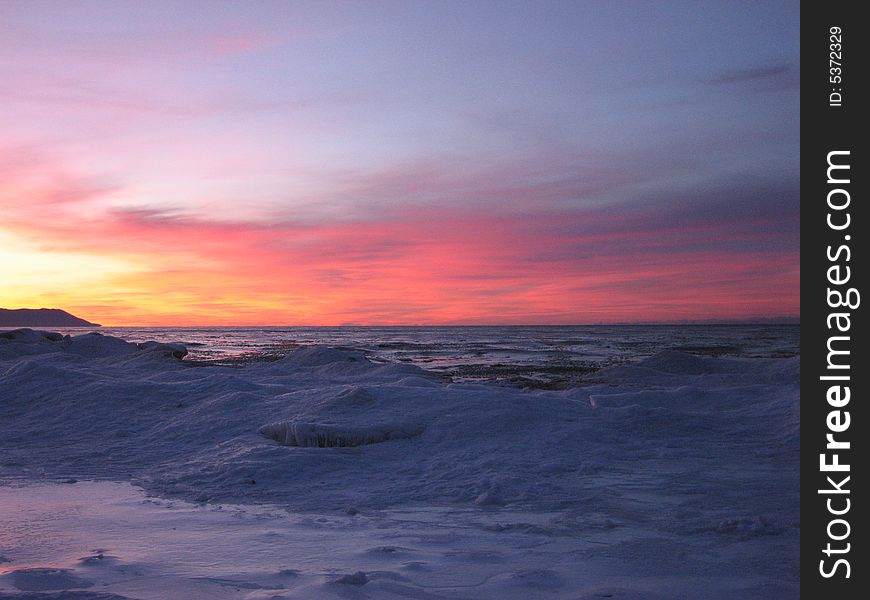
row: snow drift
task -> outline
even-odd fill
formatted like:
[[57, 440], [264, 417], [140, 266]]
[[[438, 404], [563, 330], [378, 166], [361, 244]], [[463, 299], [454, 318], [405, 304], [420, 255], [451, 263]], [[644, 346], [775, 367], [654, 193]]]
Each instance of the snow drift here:
[[[582, 543], [584, 532], [606, 529], [624, 532], [620, 542], [594, 550], [625, 560], [650, 575], [690, 568], [743, 577], [750, 572], [782, 591], [796, 577], [798, 532], [799, 360], [702, 357], [671, 350], [641, 361], [599, 371], [591, 385], [558, 391], [532, 391], [503, 386], [450, 383], [413, 365], [372, 363], [362, 353], [344, 349], [306, 346], [277, 361], [236, 368], [187, 364], [183, 345], [135, 343], [93, 333], [71, 337], [25, 329], [0, 333], [0, 477], [133, 481], [155, 495], [201, 502], [274, 503], [293, 511], [375, 511], [425, 505], [481, 511], [522, 511], [523, 515], [553, 510], [560, 517], [538, 526], [531, 520], [487, 524], [494, 531], [526, 531], [547, 540], [564, 539], [577, 561], [592, 550]], [[697, 548], [702, 559], [675, 555], [671, 549]]]

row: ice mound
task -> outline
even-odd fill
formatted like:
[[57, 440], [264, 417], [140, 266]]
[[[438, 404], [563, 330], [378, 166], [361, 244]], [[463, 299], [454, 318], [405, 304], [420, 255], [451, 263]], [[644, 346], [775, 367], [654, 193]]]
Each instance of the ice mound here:
[[390, 440], [411, 438], [420, 435], [423, 430], [422, 425], [384, 424], [375, 426], [355, 428], [325, 423], [295, 422], [285, 421], [266, 425], [259, 429], [260, 433], [282, 445], [291, 446], [326, 448], [359, 446], [380, 443]]
[[60, 333], [29, 329], [30, 328], [22, 328], [18, 329], [0, 332], [0, 341], [7, 342], [11, 341], [28, 343], [39, 342], [58, 342], [69, 338], [69, 336], [64, 336]]
[[354, 573], [342, 576], [335, 580], [335, 583], [339, 584], [360, 586], [368, 583], [369, 579], [365, 572], [361, 571], [358, 571]]
[[15, 330], [0, 332], [0, 360], [8, 360], [23, 356], [57, 353], [80, 356], [84, 358], [106, 358], [129, 357], [136, 354], [181, 359], [188, 353], [183, 344], [174, 344], [151, 342], [136, 344], [111, 336], [104, 335], [98, 332], [91, 332], [76, 336], [62, 335], [58, 333], [24, 328]]
[[71, 342], [70, 336], [64, 336], [58, 333], [23, 328], [19, 329], [0, 332], [0, 360], [7, 360], [22, 356], [38, 354], [69, 346]]
[[435, 380], [436, 376], [414, 365], [376, 363], [369, 360], [363, 352], [344, 348], [335, 348], [318, 345], [300, 347], [281, 359], [264, 367], [270, 370], [280, 370], [284, 372], [304, 372], [308, 375], [331, 379], [341, 379], [347, 381], [360, 381], [364, 379], [382, 379], [402, 376], [430, 380]]
[[72, 337], [68, 348], [62, 349], [68, 352], [80, 355], [87, 358], [125, 356], [136, 352], [138, 349], [137, 345], [115, 337], [109, 336], [96, 332], [88, 332], [90, 333]]
[[350, 447], [381, 443], [389, 440], [406, 439], [420, 435], [424, 428], [422, 424], [408, 421], [401, 418], [404, 407], [386, 389], [355, 385], [346, 387], [335, 394], [327, 394], [319, 398], [313, 398], [301, 406], [297, 401], [292, 404], [296, 412], [293, 417], [267, 424], [259, 429], [259, 433], [285, 446], [315, 447], [321, 448]]
[[137, 344], [139, 349], [162, 356], [180, 359], [184, 358], [188, 353], [187, 349], [183, 344], [175, 343], [162, 343], [151, 341], [147, 342]]
[[316, 345], [312, 345], [299, 348], [288, 355], [286, 358], [282, 359], [284, 363], [298, 367], [317, 367], [337, 363], [370, 363], [363, 353], [355, 350], [334, 348]]

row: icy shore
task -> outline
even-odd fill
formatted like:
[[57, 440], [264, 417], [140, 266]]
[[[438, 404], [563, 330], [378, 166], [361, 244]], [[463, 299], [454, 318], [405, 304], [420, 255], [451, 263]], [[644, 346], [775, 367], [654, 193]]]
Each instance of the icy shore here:
[[[451, 384], [413, 365], [370, 363], [362, 353], [315, 346], [302, 348], [277, 361], [238, 368], [187, 365], [181, 345], [135, 344], [94, 333], [71, 337], [20, 329], [0, 334], [0, 481], [17, 486], [39, 484], [46, 499], [92, 480], [133, 483], [152, 495], [210, 515], [223, 505], [265, 507], [282, 514], [270, 527], [305, 539], [320, 562], [299, 568], [299, 577], [279, 580], [257, 573], [244, 580], [258, 587], [230, 586], [223, 597], [192, 587], [176, 596], [153, 596], [109, 578], [99, 590], [131, 598], [171, 597], [286, 598], [344, 597], [373, 598], [583, 598], [606, 592], [617, 598], [797, 598], [799, 391], [799, 359], [724, 359], [667, 351], [635, 364], [598, 371], [595, 384], [562, 391], [532, 391], [484, 385]], [[0, 549], [0, 596], [27, 593], [28, 568], [67, 568], [67, 589], [75, 589], [81, 566], [17, 556], [29, 542], [25, 538]], [[341, 546], [380, 547], [387, 536], [402, 538], [401, 552], [385, 552], [377, 566]], [[341, 533], [281, 529], [288, 516], [335, 523]], [[213, 518], [210, 525], [215, 549], [229, 523]], [[178, 586], [199, 576], [194, 568], [180, 576]], [[151, 546], [172, 545], [169, 530]], [[132, 560], [108, 548], [119, 564]], [[345, 573], [350, 579], [337, 585], [335, 573]], [[6, 527], [22, 527], [13, 514]]]

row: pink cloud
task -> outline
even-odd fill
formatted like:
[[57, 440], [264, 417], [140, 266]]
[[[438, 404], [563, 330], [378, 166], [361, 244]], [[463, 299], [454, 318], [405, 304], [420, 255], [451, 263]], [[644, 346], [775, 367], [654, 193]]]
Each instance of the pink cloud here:
[[[319, 224], [220, 222], [173, 216], [151, 211], [113, 211], [94, 221], [15, 223], [49, 248], [111, 255], [130, 254], [151, 265], [149, 270], [120, 279], [119, 286], [143, 289], [139, 312], [173, 294], [187, 297], [174, 316], [192, 323], [203, 317], [195, 308], [210, 299], [221, 304], [218, 318], [225, 322], [244, 321], [325, 323], [352, 322], [363, 323], [576, 322], [666, 320], [721, 317], [732, 318], [798, 313], [798, 301], [782, 302], [799, 284], [796, 252], [736, 252], [709, 250], [668, 251], [656, 235], [570, 234], [571, 223], [594, 229], [594, 218], [584, 214], [545, 216], [530, 224], [527, 216], [481, 214], [473, 210], [407, 210], [393, 221]], [[588, 260], [557, 252], [561, 247], [578, 248], [599, 247]], [[267, 308], [256, 314], [250, 306], [263, 303]]]

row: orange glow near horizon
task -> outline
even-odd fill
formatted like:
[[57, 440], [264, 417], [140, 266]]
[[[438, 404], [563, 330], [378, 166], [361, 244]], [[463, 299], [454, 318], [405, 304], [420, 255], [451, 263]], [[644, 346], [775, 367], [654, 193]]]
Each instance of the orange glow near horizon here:
[[422, 210], [391, 222], [361, 222], [318, 224], [214, 222], [144, 213], [107, 213], [103, 219], [36, 225], [18, 221], [14, 230], [42, 240], [41, 251], [17, 252], [14, 234], [5, 233], [4, 260], [18, 268], [17, 281], [30, 274], [27, 285], [7, 288], [0, 292], [0, 304], [8, 307], [29, 306], [60, 307], [89, 320], [115, 326], [417, 324], [561, 324], [759, 318], [799, 314], [797, 302], [788, 305], [773, 290], [796, 289], [800, 283], [795, 252], [714, 251], [698, 244], [714, 231], [633, 231], [627, 234], [596, 233], [626, 216], [593, 218], [586, 214], [546, 217], [482, 215], [477, 211]]

